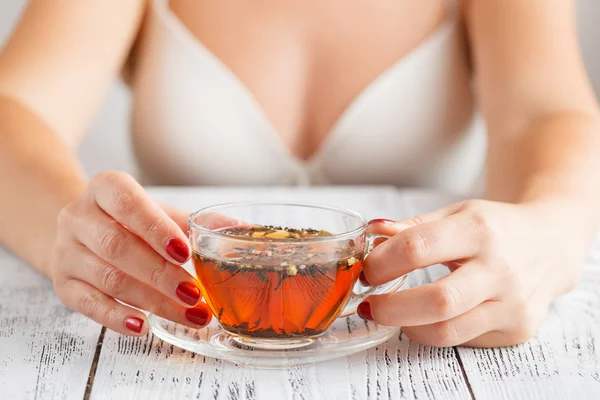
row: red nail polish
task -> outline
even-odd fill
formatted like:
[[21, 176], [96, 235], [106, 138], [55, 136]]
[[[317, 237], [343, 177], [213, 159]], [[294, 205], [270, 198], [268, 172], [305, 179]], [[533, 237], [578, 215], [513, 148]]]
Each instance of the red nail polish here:
[[357, 308], [357, 313], [359, 317], [365, 320], [370, 320], [372, 322], [373, 318], [370, 305], [368, 301], [363, 301], [365, 302], [360, 303]]
[[396, 223], [396, 221], [388, 219], [374, 219], [369, 221], [369, 224], [379, 223], [386, 224], [392, 224]]
[[363, 271], [361, 271], [359, 277], [359, 279], [363, 286], [365, 286], [370, 287], [371, 285], [365, 275]]
[[184, 263], [189, 257], [189, 249], [187, 245], [181, 239], [177, 238], [172, 238], [167, 242], [166, 246], [166, 250], [169, 255], [175, 260], [180, 263]]
[[185, 311], [185, 315], [188, 320], [200, 326], [204, 327], [210, 319], [209, 310], [205, 307], [199, 307], [195, 308], [190, 308]]
[[180, 283], [176, 289], [176, 295], [183, 301], [188, 304], [193, 306], [197, 304], [200, 299], [200, 290], [193, 284], [188, 282]]
[[132, 331], [136, 333], [140, 333], [142, 329], [144, 323], [142, 319], [134, 317], [129, 317], [125, 322], [127, 328]]

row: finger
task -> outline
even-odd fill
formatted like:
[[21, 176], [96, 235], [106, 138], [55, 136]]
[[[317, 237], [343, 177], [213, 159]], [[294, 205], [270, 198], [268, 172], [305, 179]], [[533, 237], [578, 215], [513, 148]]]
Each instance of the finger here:
[[525, 342], [531, 339], [532, 336], [520, 334], [517, 334], [510, 332], [498, 330], [496, 331], [487, 332], [478, 336], [471, 340], [468, 340], [460, 344], [462, 347], [481, 348], [486, 348], [505, 347], [517, 345]]
[[419, 225], [405, 230], [383, 243], [373, 250], [366, 259], [363, 272], [370, 285], [376, 285], [384, 283], [417, 269], [440, 263], [465, 259], [475, 256], [482, 247], [485, 235], [483, 230], [480, 226], [469, 214], [459, 213], [440, 220]]
[[183, 306], [187, 307], [196, 305], [200, 299], [200, 291], [194, 278], [180, 266], [168, 262], [138, 237], [113, 220], [97, 208], [92, 208], [84, 217], [74, 218], [71, 223], [73, 224], [72, 230], [80, 242], [97, 256], [143, 283], [157, 290]]
[[159, 206], [167, 215], [170, 218], [176, 223], [183, 232], [187, 232], [188, 228], [188, 220], [190, 213], [187, 211], [169, 204], [157, 201], [156, 202]]
[[463, 347], [484, 348], [505, 347], [519, 344], [524, 342], [528, 340], [528, 338], [524, 338], [516, 340], [509, 334], [505, 332], [501, 331], [491, 331], [482, 334], [476, 337], [471, 340], [467, 340], [459, 345]]
[[501, 302], [505, 309], [505, 313], [508, 317], [501, 328], [481, 335], [462, 344], [463, 346], [472, 347], [502, 347], [515, 345], [523, 343], [531, 339], [545, 320], [552, 298], [545, 299], [537, 297], [535, 302], [524, 305], [516, 301], [509, 301]]
[[371, 315], [375, 321], [383, 325], [394, 326], [410, 326], [430, 324], [450, 319], [471, 310], [487, 300], [495, 298], [499, 295], [500, 288], [497, 284], [497, 274], [491, 269], [475, 260], [460, 267], [450, 274], [432, 283], [387, 294], [372, 296], [367, 299]]
[[191, 257], [187, 237], [178, 224], [171, 219], [145, 192], [143, 188], [130, 176], [124, 173], [110, 172], [100, 174], [91, 181], [90, 185], [95, 203], [107, 214], [117, 221], [125, 226], [151, 246], [158, 254], [174, 263], [184, 263]]
[[247, 223], [218, 213], [210, 212], [212, 213], [199, 214], [194, 217], [194, 223], [197, 225], [210, 230], [216, 230], [225, 228], [236, 227], [249, 226]]
[[[191, 321], [186, 314], [187, 308], [173, 301], [161, 293], [101, 259], [80, 244], [76, 250], [78, 264], [66, 265], [66, 273], [78, 280], [89, 283], [102, 292], [114, 298], [133, 306], [150, 312], [166, 319], [195, 328], [205, 327], [210, 320], [211, 313], [206, 304], [200, 302], [196, 307], [195, 317]], [[203, 318], [199, 318], [201, 310], [203, 310]]]
[[409, 228], [416, 226], [418, 224], [412, 220], [408, 220], [398, 221], [386, 219], [375, 219], [368, 222], [368, 232], [372, 234], [377, 234], [381, 235], [394, 236]]
[[71, 309], [82, 314], [114, 331], [127, 335], [140, 336], [145, 335], [148, 331], [148, 325], [144, 313], [122, 304], [87, 283], [74, 279], [69, 279], [57, 286], [57, 293], [64, 304]]
[[459, 211], [464, 206], [463, 202], [458, 202], [436, 210], [432, 212], [423, 214], [413, 217], [400, 220], [380, 219], [376, 219], [369, 221], [369, 232], [376, 234], [382, 234], [390, 236], [393, 236], [409, 228], [436, 221], [449, 216]]
[[[194, 218], [194, 223], [202, 226], [207, 229], [215, 230], [229, 227], [246, 225], [248, 225], [240, 221], [218, 213], [208, 213], [204, 214], [198, 215]], [[170, 218], [177, 223], [180, 228], [185, 232], [188, 230], [188, 221], [190, 217], [190, 213], [187, 211], [169, 204], [160, 202], [156, 202]]]
[[451, 319], [427, 325], [421, 326], [403, 327], [402, 330], [405, 335], [415, 342], [426, 345], [440, 347], [447, 347], [460, 345], [480, 336], [494, 331], [502, 326], [503, 321], [507, 316], [505, 312], [506, 308], [498, 301], [488, 301], [473, 309], [466, 313]]

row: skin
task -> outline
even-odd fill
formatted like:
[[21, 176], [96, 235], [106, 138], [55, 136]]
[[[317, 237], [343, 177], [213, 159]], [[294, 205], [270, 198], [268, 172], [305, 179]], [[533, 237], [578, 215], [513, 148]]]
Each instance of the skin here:
[[[504, 346], [528, 340], [543, 320], [550, 302], [576, 285], [583, 260], [599, 222], [600, 174], [599, 112], [577, 46], [573, 0], [491, 0], [460, 3], [470, 44], [478, 105], [487, 120], [489, 143], [485, 200], [468, 201], [402, 222], [370, 224], [371, 231], [395, 235], [371, 253], [363, 274], [374, 285], [435, 263], [445, 263], [453, 273], [438, 282], [366, 300], [372, 317], [382, 324], [402, 326], [408, 336], [421, 343], [436, 345]], [[69, 307], [120, 333], [138, 335], [148, 332], [144, 314], [115, 299], [194, 327], [202, 326], [187, 319], [190, 306], [177, 296], [176, 289], [181, 282], [193, 282], [165, 248], [173, 237], [184, 241], [185, 211], [153, 202], [130, 176], [110, 171], [89, 179], [85, 177], [74, 152], [109, 85], [128, 59], [135, 64], [135, 45], [146, 6], [145, 1], [90, 0], [85, 2], [33, 0], [0, 59], [0, 210], [11, 210], [0, 214], [0, 241], [53, 281], [57, 295]], [[253, 92], [294, 154], [305, 159], [317, 148], [342, 110], [370, 80], [425, 39], [444, 17], [442, 2], [396, 2], [373, 13], [375, 20], [364, 20], [360, 2], [347, 6], [345, 18], [333, 20], [339, 7], [333, 3], [291, 2], [286, 9], [277, 2], [252, 2], [251, 22], [239, 27], [256, 33], [256, 51], [273, 55], [274, 72], [247, 60], [256, 59], [220, 42], [218, 27], [227, 23], [227, 11], [209, 10], [210, 2], [198, 2], [196, 12], [184, 12], [191, 2], [172, 2], [179, 15], [210, 15], [218, 23], [214, 29], [182, 17], [194, 33], [214, 50]], [[270, 85], [274, 74], [289, 69], [294, 68], [277, 80], [288, 82], [286, 101], [275, 102], [282, 87]], [[335, 86], [325, 85], [331, 72], [348, 70]], [[134, 316], [144, 322], [140, 332], [131, 331], [126, 321]], [[272, 31], [280, 32], [281, 43], [269, 43]], [[389, 46], [376, 46], [384, 37], [398, 41]], [[195, 309], [207, 312], [201, 302]]]

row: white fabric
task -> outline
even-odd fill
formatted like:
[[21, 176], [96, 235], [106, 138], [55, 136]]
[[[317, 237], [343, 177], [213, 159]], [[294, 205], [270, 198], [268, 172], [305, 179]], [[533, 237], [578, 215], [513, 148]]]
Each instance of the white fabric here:
[[482, 129], [474, 129], [470, 80], [464, 49], [464, 39], [454, 17], [449, 18], [421, 44], [385, 71], [363, 90], [343, 113], [315, 154], [307, 162], [292, 157], [251, 92], [223, 63], [190, 32], [169, 8], [167, 0], [153, 0], [139, 53], [133, 86], [135, 101], [133, 109], [133, 142], [145, 184], [226, 185], [344, 184], [392, 184], [404, 186], [426, 186], [456, 192], [468, 192], [479, 178], [485, 152], [485, 136]]

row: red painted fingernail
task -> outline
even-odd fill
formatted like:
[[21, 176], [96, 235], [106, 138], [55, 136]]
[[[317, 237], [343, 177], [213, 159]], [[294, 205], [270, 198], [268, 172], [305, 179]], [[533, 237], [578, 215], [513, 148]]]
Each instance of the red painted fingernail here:
[[178, 238], [172, 238], [167, 242], [166, 249], [167, 253], [175, 260], [180, 263], [184, 263], [189, 257], [189, 249], [185, 242]]
[[129, 317], [125, 322], [128, 329], [136, 333], [140, 333], [142, 329], [144, 323], [142, 319], [135, 317]]
[[183, 301], [188, 304], [193, 306], [197, 304], [200, 299], [200, 291], [198, 287], [191, 283], [187, 282], [184, 282], [179, 284], [176, 290], [176, 295]]
[[363, 286], [368, 286], [370, 287], [371, 285], [365, 275], [363, 271], [361, 271], [359, 277], [359, 279]]
[[370, 305], [368, 301], [363, 301], [365, 302], [360, 303], [357, 308], [357, 313], [359, 317], [365, 320], [369, 320], [372, 321], [373, 317], [371, 313], [371, 309]]
[[396, 221], [389, 219], [374, 219], [369, 221], [369, 224], [379, 223], [386, 224], [392, 224], [396, 223]]
[[205, 307], [199, 307], [197, 308], [190, 308], [185, 311], [185, 315], [188, 320], [196, 324], [201, 326], [205, 326], [210, 319], [209, 310]]

